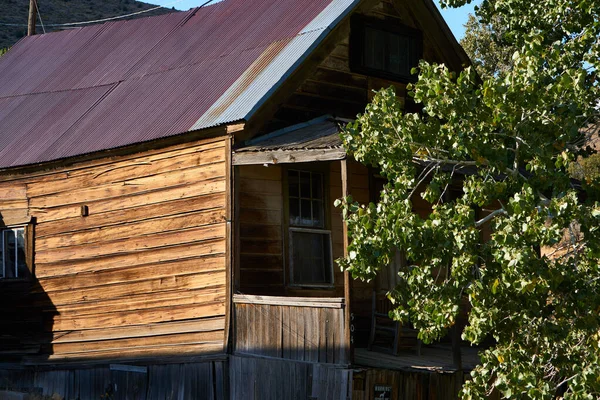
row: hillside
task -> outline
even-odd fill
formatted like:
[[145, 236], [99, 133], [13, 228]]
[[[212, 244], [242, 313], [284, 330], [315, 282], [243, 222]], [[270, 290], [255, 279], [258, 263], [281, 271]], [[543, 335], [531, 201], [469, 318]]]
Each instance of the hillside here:
[[[94, 20], [118, 16], [157, 7], [153, 5], [133, 0], [37, 0], [41, 16], [47, 32], [58, 29], [49, 25]], [[11, 46], [27, 33], [27, 24], [29, 1], [25, 0], [2, 0], [2, 11], [0, 15], [0, 49]], [[145, 17], [174, 11], [170, 9], [162, 8], [156, 10], [140, 14], [135, 17]], [[42, 29], [38, 18], [36, 32], [42, 34]], [[13, 24], [22, 26], [9, 26], [5, 24]]]

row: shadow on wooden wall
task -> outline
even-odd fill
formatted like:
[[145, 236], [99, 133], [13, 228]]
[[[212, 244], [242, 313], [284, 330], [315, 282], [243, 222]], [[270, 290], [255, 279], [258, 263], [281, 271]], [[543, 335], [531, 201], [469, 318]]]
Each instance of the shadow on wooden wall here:
[[32, 238], [34, 234], [35, 219], [31, 219], [28, 224], [15, 226], [7, 226], [5, 219], [0, 212], [0, 316], [0, 357], [3, 363], [8, 364], [13, 363], [22, 365], [26, 364], [28, 359], [34, 359], [52, 354], [52, 330], [53, 318], [57, 313], [56, 309], [36, 278], [34, 267], [34, 256], [35, 250]]

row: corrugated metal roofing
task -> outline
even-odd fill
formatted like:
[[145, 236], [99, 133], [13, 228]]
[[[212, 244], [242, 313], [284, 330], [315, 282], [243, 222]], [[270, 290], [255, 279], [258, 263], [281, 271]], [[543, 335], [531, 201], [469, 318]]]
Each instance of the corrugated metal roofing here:
[[330, 116], [325, 116], [300, 124], [296, 125], [262, 136], [250, 141], [246, 145], [235, 150], [236, 153], [251, 152], [265, 152], [279, 150], [309, 150], [342, 148], [342, 143], [340, 137], [340, 126], [345, 124], [348, 121], [334, 118]]
[[165, 137], [230, 122], [247, 119], [310, 53], [336, 24], [358, 4], [359, 0], [227, 0], [204, 8], [143, 19], [116, 22], [24, 38], [0, 59], [0, 168], [45, 162]]

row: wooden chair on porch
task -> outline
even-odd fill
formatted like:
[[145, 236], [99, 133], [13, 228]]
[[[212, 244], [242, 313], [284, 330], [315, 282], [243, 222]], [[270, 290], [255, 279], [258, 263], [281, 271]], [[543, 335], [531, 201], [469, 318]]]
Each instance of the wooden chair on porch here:
[[394, 308], [391, 302], [387, 297], [387, 293], [398, 284], [398, 270], [405, 264], [401, 254], [397, 251], [395, 260], [378, 274], [372, 296], [372, 311], [370, 335], [368, 345], [369, 351], [373, 350], [389, 352], [396, 356], [401, 349], [411, 350], [415, 350], [416, 354], [420, 355], [421, 342], [417, 337], [417, 331], [407, 324], [402, 324], [389, 318], [389, 312]]

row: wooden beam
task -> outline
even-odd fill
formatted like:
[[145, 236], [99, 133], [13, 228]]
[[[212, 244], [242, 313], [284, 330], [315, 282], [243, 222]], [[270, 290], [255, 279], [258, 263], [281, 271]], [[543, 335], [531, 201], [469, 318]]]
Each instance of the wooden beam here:
[[[352, 323], [351, 319], [352, 315], [351, 310], [352, 282], [350, 274], [348, 270], [344, 270], [344, 288], [345, 310], [344, 317], [345, 315], [345, 342], [347, 354], [347, 361], [352, 364], [353, 356], [352, 334], [351, 329]], [[349, 195], [348, 174], [347, 159], [342, 159], [341, 163], [342, 196], [344, 197], [350, 196]], [[348, 247], [349, 243], [347, 223], [343, 220], [343, 235], [344, 257], [348, 257]]]
[[231, 135], [225, 140], [226, 176], [225, 182], [226, 184], [226, 305], [225, 318], [224, 341], [224, 351], [227, 353], [230, 347], [230, 335], [232, 328], [232, 314], [233, 310], [231, 298], [232, 296], [232, 278], [234, 262], [234, 231], [232, 222], [234, 218], [233, 210], [234, 202], [233, 168], [232, 159], [232, 155], [233, 135]]
[[37, 7], [36, 0], [30, 0], [29, 10], [28, 21], [28, 29], [27, 36], [30, 36], [35, 35], [36, 31], [36, 21]]
[[235, 124], [231, 124], [227, 126], [227, 132], [228, 134], [232, 134], [238, 132], [243, 131], [245, 127], [245, 123], [239, 123]]
[[250, 304], [265, 305], [288, 306], [302, 307], [323, 308], [342, 308], [346, 300], [342, 298], [330, 298], [326, 297], [322, 298], [304, 297], [291, 297], [269, 296], [251, 295], [233, 294], [233, 302], [236, 304]]
[[253, 165], [274, 164], [295, 163], [308, 162], [331, 161], [339, 160], [346, 157], [346, 153], [344, 149], [321, 149], [299, 150], [277, 150], [269, 151], [243, 152], [233, 153], [233, 165]]

